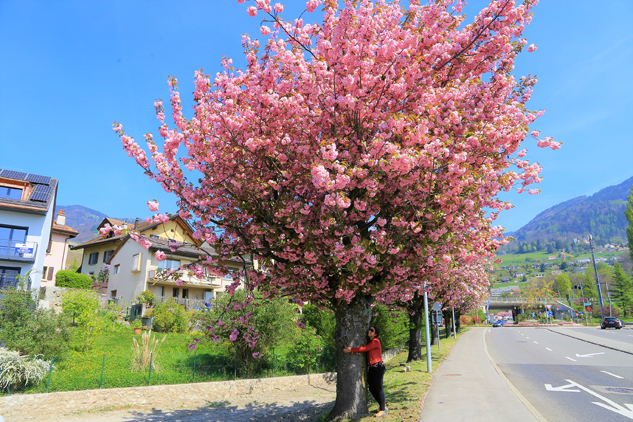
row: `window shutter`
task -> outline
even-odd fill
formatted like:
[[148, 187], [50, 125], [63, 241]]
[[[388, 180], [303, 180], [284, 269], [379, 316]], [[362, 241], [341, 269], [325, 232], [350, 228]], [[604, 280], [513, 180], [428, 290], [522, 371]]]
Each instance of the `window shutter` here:
[[50, 281], [53, 279], [54, 267], [49, 267], [48, 270], [47, 280]]

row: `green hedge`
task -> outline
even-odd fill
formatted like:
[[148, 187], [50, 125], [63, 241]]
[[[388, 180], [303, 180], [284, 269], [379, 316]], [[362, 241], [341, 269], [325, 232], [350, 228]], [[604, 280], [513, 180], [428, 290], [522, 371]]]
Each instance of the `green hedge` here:
[[77, 273], [69, 270], [61, 270], [56, 273], [56, 280], [55, 284], [57, 287], [61, 287], [81, 289], [91, 289], [92, 280], [86, 275], [81, 273]]

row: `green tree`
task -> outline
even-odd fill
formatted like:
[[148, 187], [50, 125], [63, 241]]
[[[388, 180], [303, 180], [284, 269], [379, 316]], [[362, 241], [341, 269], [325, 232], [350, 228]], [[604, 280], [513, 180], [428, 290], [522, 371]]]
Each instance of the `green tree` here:
[[626, 230], [629, 247], [629, 253], [631, 257], [631, 260], [633, 260], [633, 186], [631, 190], [631, 195], [629, 195], [626, 205], [625, 215], [629, 223], [629, 224]]
[[45, 310], [37, 307], [37, 302], [31, 291], [10, 290], [2, 292], [0, 300], [0, 337], [6, 348], [16, 351], [24, 355], [32, 355], [59, 356], [66, 350], [71, 336], [69, 320], [63, 315], [58, 315], [52, 310]]
[[630, 313], [630, 309], [633, 305], [633, 300], [632, 281], [624, 272], [619, 262], [616, 262], [614, 269], [614, 279], [610, 286], [609, 292], [613, 301], [620, 307], [625, 317]]
[[563, 297], [567, 294], [570, 294], [571, 290], [571, 282], [568, 275], [566, 274], [558, 274], [560, 275], [556, 276], [555, 283], [558, 292], [560, 292], [561, 297]]
[[543, 273], [546, 272], [546, 267], [544, 263], [541, 263], [539, 270], [539, 271]]

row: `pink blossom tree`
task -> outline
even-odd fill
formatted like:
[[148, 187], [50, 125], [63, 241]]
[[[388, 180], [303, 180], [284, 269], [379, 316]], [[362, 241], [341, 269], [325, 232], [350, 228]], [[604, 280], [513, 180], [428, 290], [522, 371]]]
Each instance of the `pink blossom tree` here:
[[[362, 378], [366, 365], [364, 356], [344, 354], [343, 347], [363, 345], [375, 297], [386, 303], [409, 300], [421, 291], [422, 280], [430, 291], [440, 291], [445, 282], [441, 275], [450, 271], [455, 262], [473, 265], [484, 257], [492, 257], [503, 239], [502, 228], [492, 225], [499, 212], [512, 206], [496, 198], [499, 191], [522, 190], [539, 180], [540, 167], [525, 160], [526, 151], [518, 149], [530, 132], [528, 127], [541, 113], [526, 108], [536, 78], [512, 76], [515, 59], [528, 43], [521, 35], [536, 1], [493, 0], [466, 26], [461, 1], [437, 0], [423, 6], [414, 0], [405, 8], [396, 1], [350, 1], [338, 8], [338, 1], [309, 0], [306, 5], [308, 13], [323, 5], [323, 21], [319, 24], [283, 20], [283, 5], [257, 0], [247, 10], [250, 16], [265, 16], [261, 31], [266, 43], [243, 36], [247, 67], [242, 70], [233, 69], [230, 58], [222, 61], [224, 69], [212, 79], [201, 71], [195, 73], [193, 117], [184, 117], [176, 79], [170, 78], [173, 127], [167, 126], [162, 101], [155, 104], [164, 142], [160, 150], [150, 133], [146, 137], [153, 167], [145, 151], [116, 122], [115, 127], [128, 154], [158, 183], [177, 196], [180, 216], [193, 221], [197, 237], [212, 245], [218, 256], [205, 258], [204, 265], [213, 267], [225, 257], [254, 256], [261, 265], [245, 272], [249, 288], [257, 288], [265, 295], [284, 295], [334, 309], [337, 323], [338, 370], [337, 399], [330, 418], [357, 418], [368, 412]], [[559, 144], [546, 137], [537, 145], [557, 149]], [[451, 298], [457, 302], [467, 289], [452, 289]]]

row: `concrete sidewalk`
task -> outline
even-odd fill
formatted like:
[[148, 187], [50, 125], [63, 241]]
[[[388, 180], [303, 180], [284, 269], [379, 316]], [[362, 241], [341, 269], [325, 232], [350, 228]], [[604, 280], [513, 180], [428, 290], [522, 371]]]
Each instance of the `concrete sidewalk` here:
[[506, 383], [505, 377], [501, 375], [488, 357], [483, 338], [486, 328], [472, 328], [461, 337], [439, 369], [433, 374], [433, 382], [419, 418], [419, 422], [449, 421], [454, 422], [505, 422], [510, 421], [535, 422], [539, 420], [526, 406], [532, 406], [528, 403], [521, 400]]

